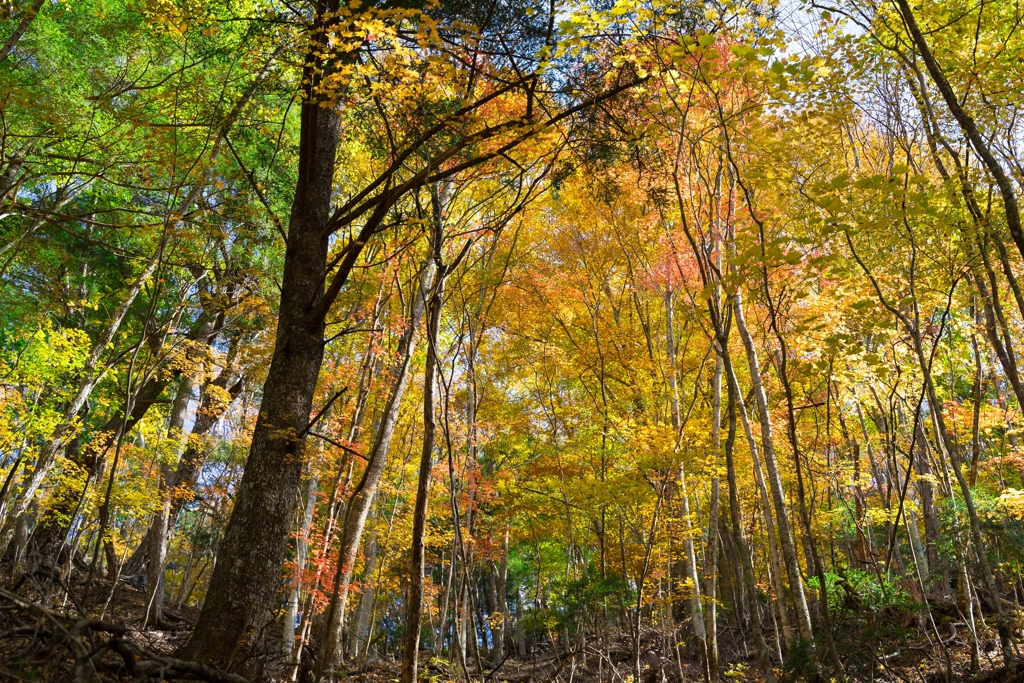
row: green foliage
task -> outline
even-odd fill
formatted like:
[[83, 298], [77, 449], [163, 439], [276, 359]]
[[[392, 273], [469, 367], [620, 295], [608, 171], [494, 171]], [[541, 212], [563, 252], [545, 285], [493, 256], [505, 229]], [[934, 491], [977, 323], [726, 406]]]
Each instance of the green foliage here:
[[[830, 608], [840, 621], [856, 616], [862, 616], [866, 613], [877, 613], [887, 610], [902, 612], [915, 607], [910, 596], [903, 587], [899, 578], [890, 574], [883, 574], [879, 576], [868, 571], [854, 568], [837, 568], [825, 571], [825, 575]], [[810, 587], [817, 591], [819, 587], [818, 577], [813, 576], [808, 578], [807, 582]]]

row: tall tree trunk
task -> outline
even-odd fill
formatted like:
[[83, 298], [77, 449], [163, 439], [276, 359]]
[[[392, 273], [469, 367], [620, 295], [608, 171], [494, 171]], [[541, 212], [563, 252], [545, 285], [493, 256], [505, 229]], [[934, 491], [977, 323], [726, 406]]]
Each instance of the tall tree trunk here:
[[302, 520], [296, 542], [296, 549], [295, 576], [288, 596], [282, 632], [282, 648], [285, 655], [291, 654], [295, 646], [295, 629], [301, 595], [303, 590], [303, 574], [306, 567], [309, 543], [309, 536], [312, 526], [312, 522], [317, 496], [319, 483], [317, 476], [313, 475], [309, 480], [306, 504], [303, 510]]
[[971, 347], [974, 360], [974, 373], [972, 389], [972, 400], [973, 404], [972, 419], [972, 450], [969, 485], [973, 488], [977, 483], [978, 470], [981, 454], [980, 419], [982, 395], [983, 371], [980, 351], [976, 334], [972, 330], [971, 339]]
[[367, 550], [364, 564], [363, 581], [363, 589], [360, 599], [355, 626], [349, 640], [350, 644], [350, 655], [354, 660], [364, 653], [369, 634], [370, 621], [376, 594], [375, 575], [380, 548], [372, 537], [367, 540]]
[[525, 658], [528, 653], [525, 634], [525, 626], [523, 620], [522, 600], [523, 600], [520, 590], [517, 587], [516, 600], [516, 649], [517, 653], [520, 658]]
[[931, 572], [939, 575], [939, 591], [944, 595], [948, 589], [948, 570], [939, 558], [938, 549], [941, 533], [934, 498], [933, 485], [928, 478], [932, 473], [927, 453], [927, 441], [923, 426], [919, 421], [917, 427], [919, 434], [920, 447], [915, 459], [918, 476], [915, 480], [923, 518], [925, 531], [925, 557]]
[[721, 435], [722, 379], [723, 365], [721, 352], [716, 352], [716, 363], [712, 381], [713, 401], [712, 430], [711, 443], [714, 454], [709, 505], [708, 530], [705, 554], [704, 573], [705, 577], [704, 592], [706, 599], [706, 606], [704, 610], [706, 638], [706, 652], [709, 681], [713, 683], [719, 679], [719, 655], [717, 637], [717, 590], [719, 559], [719, 553], [720, 483], [718, 472], [721, 450]]
[[796, 614], [799, 635], [809, 646], [813, 647], [813, 633], [798, 558], [787, 511], [785, 496], [774, 448], [774, 439], [766, 393], [761, 378], [761, 369], [754, 341], [746, 325], [741, 297], [738, 291], [734, 300], [735, 322], [746, 352], [750, 376], [761, 429], [761, 441], [769, 484], [772, 494], [781, 546]]
[[[679, 477], [682, 514], [686, 528], [684, 539], [685, 561], [685, 574], [691, 585], [689, 605], [693, 631], [699, 642], [699, 648], [702, 654], [707, 652], [707, 643], [697, 559], [694, 541], [694, 535], [685, 469], [681, 463]], [[665, 293], [666, 319], [666, 350], [669, 366], [670, 410], [673, 427], [678, 439], [681, 435], [682, 425], [682, 416], [679, 408], [676, 348], [674, 322], [673, 288], [668, 286]], [[707, 664], [705, 660], [705, 677]]]
[[509, 622], [507, 598], [507, 564], [509, 544], [509, 528], [506, 524], [502, 545], [500, 561], [498, 565], [491, 564], [495, 582], [494, 608], [498, 618], [497, 623], [494, 627], [494, 650], [492, 654], [491, 665], [494, 669], [501, 664], [505, 657], [505, 649], [508, 645], [508, 626]]
[[[150, 557], [147, 586], [146, 610], [144, 626], [159, 628], [163, 619], [164, 591], [164, 571], [171, 500], [171, 493], [175, 483], [169, 479], [172, 475], [169, 465], [161, 464], [159, 491], [160, 503], [154, 518], [149, 539], [150, 547]], [[168, 433], [169, 438], [181, 443], [184, 439], [183, 429], [192, 395], [192, 384], [186, 377], [181, 383], [175, 397], [169, 422]]]
[[678, 365], [676, 349], [674, 311], [674, 290], [671, 284], [665, 287], [664, 297], [666, 320], [666, 355], [668, 362], [668, 375], [670, 414], [674, 430], [678, 433], [681, 428], [682, 424], [678, 383]]
[[[764, 637], [752, 564], [745, 540], [742, 535], [742, 525], [740, 519], [740, 505], [733, 453], [737, 428], [737, 405], [739, 396], [736, 390], [738, 383], [730, 381], [728, 387], [728, 413], [729, 425], [725, 448], [730, 514], [732, 525], [732, 535], [735, 543], [743, 585], [741, 589], [746, 591], [750, 607], [751, 625], [762, 671], [767, 683], [776, 683], [769, 649]], [[735, 377], [726, 345], [728, 339], [721, 339], [720, 344], [723, 349], [728, 376]]]
[[398, 347], [399, 359], [391, 372], [391, 388], [365, 470], [346, 510], [331, 599], [324, 623], [320, 660], [331, 669], [339, 667], [343, 662], [342, 634], [349, 590], [363, 532], [372, 502], [377, 491], [386, 466], [391, 443], [400, 412], [401, 402], [408, 384], [412, 359], [414, 355], [426, 301], [434, 282], [435, 267], [432, 258], [428, 258], [423, 268], [411, 308], [407, 327]]
[[733, 364], [730, 356], [729, 369], [729, 380], [735, 396], [752, 459], [755, 481], [760, 496], [759, 500], [765, 525], [765, 533], [768, 541], [769, 551], [770, 572], [776, 595], [770, 601], [778, 614], [784, 642], [788, 644], [792, 642], [793, 635], [788, 616], [785, 597], [785, 588], [782, 575], [782, 567], [769, 495], [765, 483], [758, 452], [758, 448]]
[[[436, 423], [434, 401], [434, 385], [437, 362], [437, 336], [444, 299], [443, 292], [446, 271], [439, 266], [436, 283], [429, 301], [427, 326], [428, 332], [428, 341], [424, 386], [423, 413], [423, 442], [413, 520], [411, 578], [408, 595], [406, 625], [401, 676], [402, 683], [416, 683], [418, 676], [418, 660], [424, 591], [425, 555], [425, 537], [429, 491], [436, 435]], [[434, 250], [435, 259], [439, 259], [441, 237], [438, 233]]]
[[340, 117], [335, 109], [318, 100], [315, 89], [323, 64], [328, 16], [337, 7], [323, 2], [318, 7], [316, 22], [320, 31], [312, 41], [305, 65], [306, 96], [301, 106], [298, 179], [290, 217], [274, 350], [244, 472], [225, 531], [200, 617], [183, 656], [230, 670], [246, 661], [246, 668], [256, 669], [260, 664], [248, 661], [257, 654], [259, 643], [268, 633], [303, 468], [302, 441], [309, 424], [313, 398], [323, 355], [325, 319], [319, 310], [323, 302], [336, 151], [338, 145]]
[[453, 612], [454, 645], [456, 650], [456, 658], [463, 670], [467, 670], [469, 659], [469, 639], [468, 635], [469, 625], [469, 601], [467, 583], [464, 571], [460, 569]]

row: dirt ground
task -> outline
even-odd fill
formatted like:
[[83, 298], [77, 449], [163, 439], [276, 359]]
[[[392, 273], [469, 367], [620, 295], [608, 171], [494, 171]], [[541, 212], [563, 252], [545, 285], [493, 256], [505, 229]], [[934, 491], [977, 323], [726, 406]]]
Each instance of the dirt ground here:
[[[161, 680], [160, 676], [238, 683], [243, 679], [213, 671], [205, 671], [173, 658], [187, 640], [198, 614], [196, 609], [167, 605], [165, 622], [155, 629], [143, 629], [141, 623], [145, 608], [145, 591], [126, 580], [115, 585], [77, 570], [66, 581], [46, 570], [16, 577], [0, 577], [0, 681], [58, 682]], [[627, 633], [613, 634], [604, 640], [538, 647], [526, 657], [509, 657], [496, 669], [476, 670], [474, 656], [467, 670], [424, 652], [421, 657], [420, 680], [431, 683], [459, 682], [498, 683], [677, 683], [704, 680], [693, 643], [679, 643], [678, 652], [653, 628], [641, 635], [640, 681], [634, 681], [632, 640]], [[969, 633], [943, 614], [941, 604], [934, 609], [938, 622], [945, 631], [941, 647], [934, 635], [904, 628], [899, 639], [885, 640], [886, 648], [871, 647], [867, 640], [854, 635], [838, 643], [849, 681], [884, 683], [1024, 683], [1024, 673], [1009, 673], [1003, 665], [996, 635], [991, 628], [980, 628], [981, 673], [971, 673]], [[763, 681], [754, 648], [736, 629], [725, 626], [719, 636], [722, 678], [727, 681]], [[372, 656], [364, 667], [336, 672], [336, 679], [359, 683], [390, 683], [400, 679], [400, 660]], [[266, 656], [261, 681], [312, 681], [308, 665], [293, 673], [283, 656]], [[779, 682], [809, 680], [807, 670], [777, 670]]]

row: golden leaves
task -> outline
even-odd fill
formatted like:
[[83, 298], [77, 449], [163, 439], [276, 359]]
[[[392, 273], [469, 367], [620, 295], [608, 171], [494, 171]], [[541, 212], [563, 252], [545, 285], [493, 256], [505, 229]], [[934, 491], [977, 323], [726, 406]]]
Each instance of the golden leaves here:
[[1020, 490], [1012, 488], [1006, 488], [1000, 495], [998, 501], [1000, 507], [1006, 515], [1014, 519], [1020, 520], [1024, 520], [1024, 490]]

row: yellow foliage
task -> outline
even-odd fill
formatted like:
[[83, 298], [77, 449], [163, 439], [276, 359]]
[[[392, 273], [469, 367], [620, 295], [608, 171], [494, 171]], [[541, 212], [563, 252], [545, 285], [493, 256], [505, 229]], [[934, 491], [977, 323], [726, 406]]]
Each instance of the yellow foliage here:
[[1020, 520], [1024, 520], [1024, 490], [1020, 490], [1012, 488], [1008, 488], [1001, 493], [999, 500], [999, 505], [1009, 517]]

